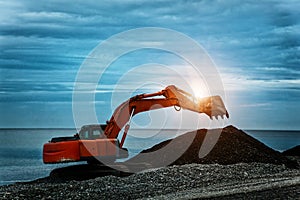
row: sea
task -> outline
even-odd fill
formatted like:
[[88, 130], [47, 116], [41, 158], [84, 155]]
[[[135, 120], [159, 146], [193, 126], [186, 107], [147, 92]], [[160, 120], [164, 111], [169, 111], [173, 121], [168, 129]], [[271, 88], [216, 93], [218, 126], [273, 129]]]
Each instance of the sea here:
[[[76, 133], [76, 129], [0, 129], [0, 185], [6, 185], [21, 182], [29, 181], [48, 176], [53, 169], [70, 165], [81, 164], [84, 162], [56, 164], [44, 164], [42, 160], [42, 152], [43, 144], [48, 142], [52, 137], [67, 136], [71, 136]], [[130, 131], [123, 147], [128, 148], [130, 157], [134, 156], [142, 150], [149, 148], [165, 140], [172, 138], [190, 130], [174, 130], [170, 129], [162, 130], [149, 129], [145, 130], [139, 129], [131, 130]], [[256, 130], [246, 130], [245, 132], [273, 149], [281, 152], [300, 144], [300, 131]]]

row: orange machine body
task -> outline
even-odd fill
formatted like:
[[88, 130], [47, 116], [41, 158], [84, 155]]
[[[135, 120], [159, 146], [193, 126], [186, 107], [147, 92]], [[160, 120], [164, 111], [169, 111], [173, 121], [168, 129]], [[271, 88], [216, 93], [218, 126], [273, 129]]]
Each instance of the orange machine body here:
[[77, 139], [79, 140], [68, 141], [52, 142], [44, 144], [43, 151], [43, 163], [59, 163], [66, 162], [87, 161], [91, 158], [95, 158], [99, 157], [104, 158], [114, 158], [118, 156], [119, 149], [118, 144], [118, 139], [105, 139], [85, 140], [81, 140]]

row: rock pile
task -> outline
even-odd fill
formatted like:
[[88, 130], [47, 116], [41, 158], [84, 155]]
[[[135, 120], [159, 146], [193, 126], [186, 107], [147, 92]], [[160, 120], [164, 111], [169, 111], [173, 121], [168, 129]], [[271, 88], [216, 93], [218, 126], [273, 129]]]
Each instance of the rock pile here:
[[[244, 132], [232, 126], [228, 126], [220, 130], [213, 130], [209, 132], [205, 129], [189, 132], [175, 138], [156, 145], [149, 149], [142, 151], [141, 154], [129, 160], [129, 162], [149, 162], [155, 166], [159, 161], [161, 163], [165, 160], [173, 156], [174, 152], [179, 152], [188, 146], [181, 156], [175, 159], [170, 165], [180, 165], [192, 163], [207, 164], [224, 164], [249, 163], [254, 162], [276, 164], [285, 164], [287, 167], [298, 168], [298, 163], [287, 158], [279, 152], [268, 147], [259, 141], [248, 135]], [[199, 156], [200, 149], [203, 144], [204, 140], [209, 142], [210, 140], [215, 141], [214, 136], [215, 138], [214, 131], [218, 132], [220, 135], [212, 149], [207, 155], [203, 157]], [[159, 150], [166, 147], [166, 151], [157, 151]], [[147, 152], [147, 157], [143, 156]], [[171, 146], [172, 147], [168, 149], [167, 146]], [[190, 138], [194, 138], [192, 142]]]

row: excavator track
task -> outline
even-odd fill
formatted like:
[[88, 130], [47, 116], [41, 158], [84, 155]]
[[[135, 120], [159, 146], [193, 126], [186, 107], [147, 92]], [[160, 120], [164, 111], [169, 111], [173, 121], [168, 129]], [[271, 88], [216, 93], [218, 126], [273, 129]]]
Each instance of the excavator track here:
[[108, 166], [101, 163], [97, 164], [82, 164], [69, 166], [55, 169], [51, 172], [49, 177], [54, 181], [62, 182], [65, 181], [75, 180], [79, 181], [83, 180], [92, 179], [98, 177], [108, 176], [110, 175], [120, 177], [125, 177], [133, 174], [133, 171], [138, 172], [140, 168], [141, 169], [150, 169], [153, 167], [148, 163], [134, 163], [128, 164], [116, 163], [109, 166]]

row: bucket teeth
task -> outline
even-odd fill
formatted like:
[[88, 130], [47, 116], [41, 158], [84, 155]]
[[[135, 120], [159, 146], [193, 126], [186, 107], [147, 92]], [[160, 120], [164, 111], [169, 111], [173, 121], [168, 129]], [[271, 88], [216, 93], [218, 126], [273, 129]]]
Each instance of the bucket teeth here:
[[229, 115], [223, 102], [220, 96], [210, 96], [212, 97], [204, 98], [203, 103], [204, 103], [206, 112], [205, 113], [209, 116], [212, 121], [214, 116], [217, 120], [220, 118], [224, 119], [225, 117], [228, 118], [229, 118]]

